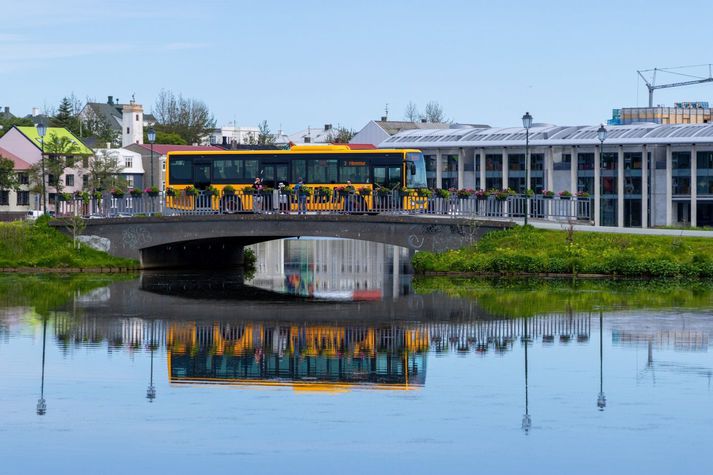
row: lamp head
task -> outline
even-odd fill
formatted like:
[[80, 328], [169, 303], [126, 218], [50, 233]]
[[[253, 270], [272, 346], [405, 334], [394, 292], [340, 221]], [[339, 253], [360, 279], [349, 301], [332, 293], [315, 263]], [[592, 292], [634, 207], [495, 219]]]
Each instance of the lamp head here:
[[597, 135], [600, 142], [604, 142], [606, 140], [608, 133], [607, 129], [605, 128], [603, 124], [602, 124], [597, 131]]
[[46, 127], [44, 123], [40, 122], [41, 123], [38, 123], [36, 127], [38, 134], [40, 137], [44, 137], [46, 134]]
[[533, 118], [528, 111], [522, 117], [523, 128], [527, 129], [531, 128], [533, 119]]
[[153, 144], [154, 143], [156, 139], [156, 135], [155, 131], [153, 127], [152, 127], [148, 129], [147, 135], [149, 142]]

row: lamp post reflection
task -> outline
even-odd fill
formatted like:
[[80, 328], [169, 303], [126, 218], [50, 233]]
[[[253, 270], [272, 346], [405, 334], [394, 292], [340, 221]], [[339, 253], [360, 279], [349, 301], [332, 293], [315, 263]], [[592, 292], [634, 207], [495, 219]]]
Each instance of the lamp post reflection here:
[[525, 316], [524, 323], [524, 334], [521, 341], [524, 342], [525, 374], [525, 412], [522, 418], [522, 422], [521, 427], [525, 434], [528, 434], [532, 424], [531, 418], [529, 414], [528, 381], [528, 347], [529, 343], [528, 326], [528, 320]]
[[603, 323], [603, 313], [600, 309], [599, 324], [600, 322], [600, 343], [599, 347], [600, 377], [600, 388], [599, 393], [597, 399], [597, 406], [599, 411], [603, 411], [606, 406], [606, 399], [605, 395], [603, 391], [603, 336], [604, 332]]
[[149, 342], [150, 358], [150, 380], [149, 385], [146, 392], [146, 397], [149, 403], [152, 403], [156, 397], [156, 391], [155, 387], [153, 383], [153, 363], [154, 351], [156, 347], [154, 336], [154, 330], [155, 326], [153, 320], [151, 323], [151, 337]]
[[41, 393], [37, 403], [36, 411], [37, 415], [46, 415], [46, 402], [44, 398], [44, 382], [45, 366], [46, 342], [47, 318], [45, 316], [43, 323], [43, 332], [42, 355], [41, 384]]

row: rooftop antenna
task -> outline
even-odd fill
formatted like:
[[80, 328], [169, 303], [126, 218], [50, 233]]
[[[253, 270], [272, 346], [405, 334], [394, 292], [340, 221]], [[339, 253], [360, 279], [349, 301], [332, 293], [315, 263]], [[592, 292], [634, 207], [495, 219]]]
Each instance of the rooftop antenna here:
[[[638, 75], [641, 77], [647, 87], [649, 94], [648, 106], [653, 108], [653, 94], [655, 90], [660, 89], [686, 86], [700, 84], [709, 82], [713, 82], [713, 69], [711, 63], [707, 64], [682, 66], [667, 68], [656, 68], [645, 70], [637, 70]], [[688, 78], [694, 78], [689, 80], [656, 85], [656, 78], [657, 72], [661, 72], [680, 76]], [[702, 68], [707, 66], [708, 72], [707, 77], [679, 72], [677, 70], [689, 70], [692, 68]]]
[[387, 104], [386, 102], [385, 109], [385, 116], [387, 119], [388, 121], [389, 106], [388, 102]]

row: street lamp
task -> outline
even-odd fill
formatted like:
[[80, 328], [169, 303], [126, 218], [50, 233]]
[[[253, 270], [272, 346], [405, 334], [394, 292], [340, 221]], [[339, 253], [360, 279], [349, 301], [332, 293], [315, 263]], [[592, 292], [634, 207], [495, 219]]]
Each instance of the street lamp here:
[[154, 183], [154, 170], [153, 149], [153, 145], [157, 136], [153, 127], [150, 127], [147, 133], [148, 139], [150, 143], [151, 156], [150, 160], [151, 170], [151, 186], [153, 189]]
[[597, 399], [597, 406], [600, 411], [603, 411], [606, 405], [606, 399], [605, 395], [603, 391], [603, 335], [604, 331], [603, 324], [603, 313], [600, 309], [599, 323], [600, 329], [600, 346], [599, 350], [600, 356], [600, 390]]
[[524, 221], [525, 227], [528, 223], [528, 218], [530, 205], [529, 186], [530, 182], [529, 175], [530, 164], [529, 147], [529, 129], [531, 128], [533, 119], [529, 112], [526, 112], [522, 117], [522, 122], [526, 132], [525, 157], [526, 161], [525, 166], [525, 185], [526, 205]]
[[41, 146], [41, 162], [42, 182], [41, 186], [42, 198], [43, 213], [47, 215], [46, 189], [45, 180], [46, 180], [45, 171], [44, 141], [44, 137], [46, 134], [46, 127], [43, 122], [39, 122], [36, 126], [37, 132], [40, 138]]

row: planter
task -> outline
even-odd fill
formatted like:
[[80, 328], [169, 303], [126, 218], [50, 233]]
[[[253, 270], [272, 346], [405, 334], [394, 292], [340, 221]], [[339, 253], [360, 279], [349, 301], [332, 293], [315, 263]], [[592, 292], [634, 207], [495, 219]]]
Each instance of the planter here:
[[570, 200], [571, 198], [571, 196], [560, 196], [560, 199], [563, 200]]
[[155, 192], [152, 191], [148, 192], [147, 193], [149, 197], [157, 197], [159, 196], [159, 192]]
[[544, 198], [542, 199], [553, 199], [554, 197], [555, 196], [546, 195], [541, 196]]

